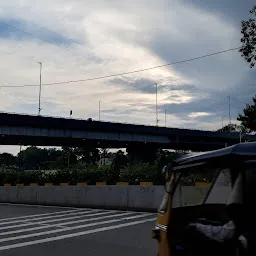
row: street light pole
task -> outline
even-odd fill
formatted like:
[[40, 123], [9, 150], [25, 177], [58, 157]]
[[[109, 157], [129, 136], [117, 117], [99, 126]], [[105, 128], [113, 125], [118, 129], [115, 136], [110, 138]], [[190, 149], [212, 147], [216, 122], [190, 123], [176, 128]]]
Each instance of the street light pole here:
[[41, 89], [42, 75], [42, 62], [38, 62], [40, 66], [40, 77], [39, 92], [39, 101], [38, 114], [40, 117], [41, 107]]
[[166, 126], [166, 122], [167, 112], [168, 108], [166, 109], [165, 110], [165, 128]]
[[101, 100], [99, 100], [99, 122], [101, 119]]
[[158, 116], [158, 87], [157, 83], [155, 83], [156, 89], [156, 126], [158, 126], [158, 121], [159, 123]]
[[230, 129], [230, 133], [231, 131], [231, 111], [230, 100], [230, 96], [225, 96], [228, 98], [229, 102], [229, 122], [230, 128], [229, 126]]
[[222, 117], [222, 133], [223, 131], [223, 121], [225, 117]]

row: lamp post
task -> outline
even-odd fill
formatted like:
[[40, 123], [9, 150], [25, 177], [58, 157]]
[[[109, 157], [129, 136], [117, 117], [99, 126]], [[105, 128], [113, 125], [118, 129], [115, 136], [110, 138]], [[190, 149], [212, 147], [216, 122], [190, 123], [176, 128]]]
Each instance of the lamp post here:
[[229, 102], [229, 127], [231, 133], [231, 111], [230, 100], [230, 96], [225, 96], [228, 98]]
[[225, 117], [222, 117], [222, 131], [223, 133], [223, 129], [224, 125], [223, 127], [223, 121]]
[[167, 118], [167, 112], [168, 108], [166, 108], [165, 111], [165, 128], [166, 126], [167, 121], [166, 123], [166, 119], [167, 120], [166, 116]]
[[99, 100], [99, 122], [101, 119], [101, 100]]
[[40, 113], [42, 109], [41, 106], [41, 89], [42, 75], [42, 62], [38, 62], [40, 66], [40, 77], [39, 92], [39, 100], [38, 113], [39, 117], [40, 115]]
[[159, 119], [158, 118], [158, 87], [157, 83], [155, 83], [156, 89], [156, 126], [158, 126]]

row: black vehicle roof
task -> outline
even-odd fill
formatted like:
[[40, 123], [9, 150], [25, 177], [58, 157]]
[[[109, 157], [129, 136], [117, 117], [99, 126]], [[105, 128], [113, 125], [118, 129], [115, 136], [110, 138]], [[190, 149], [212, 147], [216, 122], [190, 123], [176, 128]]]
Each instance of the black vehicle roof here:
[[228, 147], [217, 150], [200, 153], [194, 153], [190, 154], [177, 158], [174, 162], [174, 166], [184, 165], [191, 164], [199, 162], [204, 162], [209, 160], [214, 160], [217, 158], [233, 157], [237, 159], [239, 156], [248, 157], [252, 156], [256, 156], [256, 142], [248, 142], [244, 143], [241, 143]]

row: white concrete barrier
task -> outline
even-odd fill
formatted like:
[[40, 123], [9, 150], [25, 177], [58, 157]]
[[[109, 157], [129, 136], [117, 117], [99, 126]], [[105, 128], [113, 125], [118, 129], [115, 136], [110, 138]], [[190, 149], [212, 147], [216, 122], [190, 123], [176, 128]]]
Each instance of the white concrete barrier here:
[[163, 186], [121, 186], [109, 185], [107, 186], [69, 186], [63, 187], [59, 186], [43, 187], [45, 186], [29, 187], [30, 186], [18, 187], [14, 186], [8, 187], [0, 187], [0, 202], [5, 203], [15, 203], [30, 204], [47, 205], [70, 206], [82, 207], [103, 208], [112, 209], [135, 210], [156, 211], [161, 202], [164, 192]]
[[[17, 187], [13, 186], [9, 187], [0, 187], [0, 202], [5, 203], [14, 203], [31, 204], [46, 205], [67, 206], [82, 207], [101, 208], [112, 209], [131, 210], [152, 211], [156, 211], [160, 205], [164, 194], [164, 187], [159, 185], [149, 186], [138, 186], [134, 185], [124, 186], [107, 185], [108, 186], [55, 186], [47, 187], [43, 186], [31, 187], [27, 186], [21, 187]], [[174, 199], [174, 207], [189, 205], [194, 203], [199, 204], [202, 199], [206, 196], [207, 189], [197, 188], [191, 186], [187, 186], [182, 188], [182, 198], [178, 192], [177, 192]]]

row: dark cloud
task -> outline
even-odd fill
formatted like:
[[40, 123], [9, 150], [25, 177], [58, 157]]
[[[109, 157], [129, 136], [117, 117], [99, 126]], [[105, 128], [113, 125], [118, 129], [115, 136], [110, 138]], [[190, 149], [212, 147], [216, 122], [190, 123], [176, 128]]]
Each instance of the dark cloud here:
[[249, 11], [255, 4], [255, 0], [248, 0], [244, 1], [238, 0], [213, 0], [215, 1], [209, 0], [203, 0], [205, 1], [197, 0], [190, 1], [188, 0], [184, 0], [182, 1], [186, 4], [191, 4], [195, 6], [210, 12], [213, 12], [223, 17], [223, 18], [231, 20], [235, 25], [239, 25], [242, 19], [247, 19], [249, 15], [250, 17]]
[[30, 40], [37, 37], [43, 40], [45, 40], [54, 44], [61, 45], [65, 45], [67, 46], [72, 44], [77, 43], [76, 41], [60, 35], [49, 30], [44, 29], [35, 25], [35, 24], [27, 22], [25, 20], [13, 18], [7, 18], [3, 19], [3, 17], [0, 21], [0, 38], [10, 38], [19, 40], [22, 39], [26, 40]]
[[[139, 93], [144, 93], [155, 94], [156, 90], [155, 81], [148, 79], [142, 78], [134, 79], [114, 78], [116, 79], [109, 80], [110, 83], [118, 85], [121, 88], [126, 91], [135, 91]], [[194, 93], [200, 91], [202, 91], [194, 85], [190, 84], [179, 84], [180, 82], [179, 80], [173, 79], [168, 78], [169, 82], [164, 84], [160, 83], [158, 85], [158, 92], [160, 93], [169, 92], [173, 92], [186, 91], [190, 93]]]

